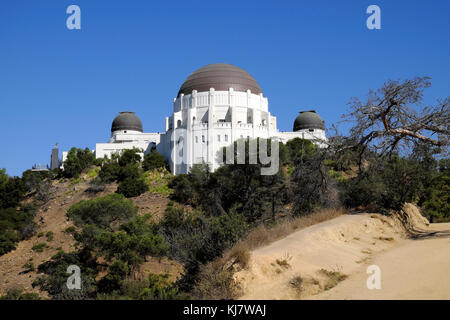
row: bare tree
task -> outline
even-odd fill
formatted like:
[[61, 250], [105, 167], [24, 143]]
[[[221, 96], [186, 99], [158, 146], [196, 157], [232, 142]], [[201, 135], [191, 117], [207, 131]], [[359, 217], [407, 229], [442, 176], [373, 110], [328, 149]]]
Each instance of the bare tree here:
[[357, 98], [352, 98], [349, 104], [351, 112], [343, 117], [344, 121], [354, 123], [349, 136], [346, 140], [352, 142], [341, 146], [337, 151], [342, 151], [346, 149], [359, 149], [361, 154], [369, 145], [382, 154], [388, 154], [401, 147], [407, 147], [412, 150], [411, 145], [420, 142], [447, 149], [449, 144], [450, 120], [450, 97], [438, 100], [436, 106], [424, 106], [423, 101], [423, 91], [432, 85], [428, 77], [417, 77], [411, 80], [386, 82], [382, 88], [376, 91], [371, 90], [368, 95], [367, 101], [364, 102]]

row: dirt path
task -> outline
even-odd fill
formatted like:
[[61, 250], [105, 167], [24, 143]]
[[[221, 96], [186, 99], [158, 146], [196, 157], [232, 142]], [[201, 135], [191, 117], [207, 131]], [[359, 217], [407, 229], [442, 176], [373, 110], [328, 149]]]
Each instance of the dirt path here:
[[[303, 299], [307, 298], [320, 299], [382, 299], [430, 297], [443, 299], [449, 297], [450, 287], [448, 272], [450, 268], [450, 230], [450, 224], [429, 225], [413, 205], [406, 206], [410, 228], [416, 236], [416, 240], [411, 240], [399, 219], [386, 217], [376, 214], [347, 215], [303, 229], [265, 247], [256, 250], [251, 253], [250, 265], [248, 269], [238, 272], [235, 276], [241, 285], [244, 293], [241, 299]], [[377, 264], [382, 270], [382, 289], [376, 292], [367, 290], [366, 281], [369, 276], [366, 272], [367, 265]]]
[[427, 236], [414, 240], [410, 239], [396, 247], [375, 257], [371, 264], [379, 266], [381, 273], [381, 290], [374, 289], [369, 290], [365, 284], [369, 276], [366, 272], [366, 268], [362, 268], [334, 288], [312, 297], [316, 299], [450, 299], [450, 223], [430, 225], [430, 232], [437, 231]]

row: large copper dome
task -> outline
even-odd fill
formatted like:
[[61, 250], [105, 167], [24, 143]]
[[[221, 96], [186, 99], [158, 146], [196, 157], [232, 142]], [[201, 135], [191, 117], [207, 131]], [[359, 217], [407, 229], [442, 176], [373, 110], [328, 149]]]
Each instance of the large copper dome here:
[[191, 94], [193, 90], [197, 90], [199, 92], [209, 91], [211, 87], [218, 91], [228, 91], [230, 87], [237, 91], [245, 92], [250, 89], [252, 93], [257, 94], [262, 93], [262, 90], [256, 80], [246, 71], [236, 66], [223, 63], [217, 63], [204, 66], [193, 72], [184, 82], [180, 88], [178, 96], [182, 93], [185, 94]]

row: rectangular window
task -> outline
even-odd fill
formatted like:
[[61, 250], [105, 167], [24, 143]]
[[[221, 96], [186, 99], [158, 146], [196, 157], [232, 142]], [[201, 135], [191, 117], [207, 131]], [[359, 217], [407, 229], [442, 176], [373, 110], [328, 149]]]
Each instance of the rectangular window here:
[[202, 142], [205, 143], [205, 137], [206, 136], [202, 135]]
[[198, 136], [195, 136], [195, 143], [198, 143]]
[[220, 135], [217, 135], [217, 141], [220, 142], [221, 140], [220, 139]]
[[228, 142], [228, 135], [225, 135], [224, 138], [225, 142]]

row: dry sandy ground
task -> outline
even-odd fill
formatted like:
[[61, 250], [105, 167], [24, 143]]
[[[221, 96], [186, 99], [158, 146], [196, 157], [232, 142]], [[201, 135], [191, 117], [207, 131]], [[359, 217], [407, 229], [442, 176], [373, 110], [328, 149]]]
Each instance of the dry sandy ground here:
[[368, 276], [365, 268], [358, 270], [347, 279], [335, 287], [311, 297], [315, 299], [450, 299], [450, 223], [430, 225], [430, 230], [438, 232], [422, 238], [405, 240], [398, 246], [376, 256], [371, 264], [379, 266], [381, 273], [381, 289], [368, 289], [366, 283]]
[[[389, 218], [376, 214], [345, 215], [296, 232], [285, 238], [252, 252], [249, 268], [236, 274], [236, 280], [240, 283], [244, 293], [241, 299], [402, 299], [450, 299], [450, 224], [429, 224], [413, 205], [407, 205], [404, 210], [408, 213], [405, 228], [398, 218]], [[366, 281], [369, 276], [366, 272], [367, 266], [375, 264], [381, 268], [382, 290], [367, 290]]]

